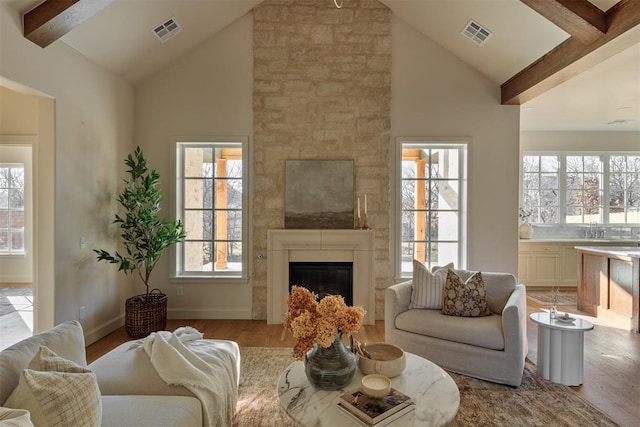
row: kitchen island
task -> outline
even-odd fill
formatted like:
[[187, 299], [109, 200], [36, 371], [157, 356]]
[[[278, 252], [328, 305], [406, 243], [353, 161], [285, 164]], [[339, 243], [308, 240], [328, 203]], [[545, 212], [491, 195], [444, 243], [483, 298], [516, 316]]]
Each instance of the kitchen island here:
[[637, 246], [617, 246], [609, 247], [587, 246], [575, 246], [578, 253], [578, 292], [577, 309], [598, 317], [603, 317], [621, 321], [629, 325], [629, 329], [638, 332], [640, 331], [640, 250]]

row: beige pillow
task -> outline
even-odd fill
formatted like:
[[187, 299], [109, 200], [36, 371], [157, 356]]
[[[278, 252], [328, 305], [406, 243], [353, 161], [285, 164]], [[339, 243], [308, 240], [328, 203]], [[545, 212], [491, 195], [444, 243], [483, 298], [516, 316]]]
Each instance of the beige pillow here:
[[40, 346], [38, 351], [28, 366], [28, 369], [39, 371], [51, 371], [66, 372], [81, 373], [92, 372], [87, 368], [82, 366], [70, 360], [64, 358], [58, 355], [46, 346]]
[[10, 408], [0, 407], [0, 426], [7, 427], [35, 427], [31, 421], [29, 411], [22, 409], [16, 409]]
[[58, 356], [46, 347], [42, 346], [30, 364], [29, 368], [38, 368], [43, 370], [26, 369], [22, 371], [18, 385], [4, 404], [8, 407], [25, 409], [31, 413], [31, 419], [36, 426], [57, 426], [61, 427], [82, 426], [100, 426], [102, 413], [101, 397], [95, 374], [88, 369]]
[[443, 303], [442, 314], [449, 315], [467, 317], [477, 317], [486, 316], [491, 314], [487, 304], [487, 291], [482, 277], [481, 272], [477, 272], [470, 277], [464, 282], [455, 272], [448, 270], [443, 293]]
[[424, 264], [416, 259], [413, 260], [413, 286], [410, 306], [409, 309], [442, 309], [443, 300], [442, 293], [448, 269], [453, 268], [452, 263], [438, 269], [434, 269], [433, 273], [428, 270]]

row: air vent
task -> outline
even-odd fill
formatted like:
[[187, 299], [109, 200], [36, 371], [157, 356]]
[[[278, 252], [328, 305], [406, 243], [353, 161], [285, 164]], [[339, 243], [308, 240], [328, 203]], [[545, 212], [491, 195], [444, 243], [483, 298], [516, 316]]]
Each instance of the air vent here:
[[163, 44], [165, 42], [177, 34], [183, 30], [173, 17], [161, 24], [155, 27], [153, 30], [154, 33]]
[[465, 27], [461, 33], [463, 35], [471, 40], [478, 45], [481, 46], [491, 37], [492, 33], [487, 29], [478, 23], [473, 20], [470, 20]]

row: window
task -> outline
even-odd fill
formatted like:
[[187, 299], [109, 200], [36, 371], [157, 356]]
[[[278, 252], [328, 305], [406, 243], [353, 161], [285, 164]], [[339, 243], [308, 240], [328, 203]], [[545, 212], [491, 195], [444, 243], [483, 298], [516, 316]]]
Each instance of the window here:
[[522, 165], [522, 201], [524, 209], [531, 212], [531, 222], [539, 224], [587, 224], [591, 222], [606, 224], [640, 224], [640, 156], [615, 153], [568, 153], [546, 154], [524, 153]]
[[523, 195], [524, 205], [531, 214], [531, 222], [538, 223], [543, 223], [556, 222], [559, 217], [559, 164], [557, 156], [536, 156], [530, 155], [524, 156], [523, 167]]
[[401, 158], [398, 194], [399, 232], [400, 237], [398, 246], [400, 276], [410, 276], [412, 272], [412, 259], [418, 259], [430, 268], [435, 265], [444, 265], [452, 261], [459, 268], [464, 268], [466, 248], [466, 180], [467, 144], [400, 142]]
[[599, 223], [603, 223], [602, 196], [603, 170], [601, 156], [583, 156], [569, 155], [565, 157], [566, 161], [566, 206], [565, 223], [588, 223], [594, 221]]
[[0, 254], [24, 254], [25, 249], [24, 244], [25, 214], [24, 209], [25, 178], [24, 165], [20, 164], [2, 164], [0, 167]]
[[246, 185], [246, 140], [219, 142], [177, 142], [176, 151], [176, 165], [177, 175], [176, 202], [177, 218], [184, 222], [186, 237], [185, 241], [177, 245], [176, 258], [176, 276], [184, 277], [247, 278], [247, 262], [246, 240], [247, 220], [245, 213], [247, 204]]
[[640, 155], [631, 156], [613, 155], [609, 159], [609, 196], [608, 196], [609, 220], [611, 223], [640, 224]]

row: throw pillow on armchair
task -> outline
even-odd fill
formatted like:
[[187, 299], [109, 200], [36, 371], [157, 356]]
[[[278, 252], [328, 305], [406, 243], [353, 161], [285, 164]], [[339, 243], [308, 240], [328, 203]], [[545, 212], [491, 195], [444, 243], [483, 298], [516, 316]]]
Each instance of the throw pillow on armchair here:
[[482, 276], [481, 272], [476, 272], [464, 282], [455, 272], [448, 270], [444, 287], [442, 313], [446, 315], [469, 317], [476, 317], [487, 316], [491, 314], [487, 304], [487, 291]]

